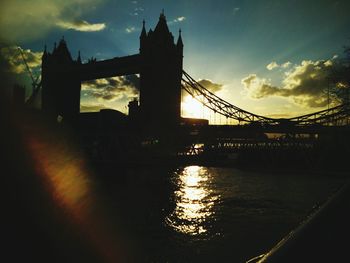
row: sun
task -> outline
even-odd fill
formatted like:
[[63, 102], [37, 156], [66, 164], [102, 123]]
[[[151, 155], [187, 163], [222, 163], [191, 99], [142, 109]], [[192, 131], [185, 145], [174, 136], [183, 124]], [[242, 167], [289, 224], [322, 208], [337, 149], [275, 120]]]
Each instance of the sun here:
[[183, 100], [181, 104], [182, 106], [182, 115], [185, 117], [199, 118], [203, 118], [204, 110], [204, 106], [197, 100], [193, 97], [189, 95], [187, 95]]

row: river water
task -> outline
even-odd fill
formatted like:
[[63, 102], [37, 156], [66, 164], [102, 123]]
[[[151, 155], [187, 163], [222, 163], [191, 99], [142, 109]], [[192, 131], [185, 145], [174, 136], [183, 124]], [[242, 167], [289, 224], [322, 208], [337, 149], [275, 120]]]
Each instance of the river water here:
[[221, 168], [194, 166], [171, 168], [161, 167], [126, 169], [107, 174], [106, 178], [96, 180], [104, 197], [104, 203], [108, 208], [111, 217], [116, 219], [127, 237], [130, 251], [133, 255], [132, 260], [138, 262], [243, 262], [266, 251], [301, 222], [316, 206], [324, 201], [344, 183], [343, 178], [303, 173], [271, 172], [257, 172], [245, 171], [233, 168]]
[[32, 162], [37, 172], [30, 175], [26, 169], [8, 189], [9, 204], [10, 208], [6, 215], [11, 215], [4, 235], [11, 250], [5, 249], [14, 262], [209, 262], [243, 262], [268, 250], [302, 221], [314, 207], [323, 202], [345, 182], [344, 178], [335, 176], [316, 174], [284, 172], [259, 172], [228, 168], [189, 166], [179, 167], [153, 166], [121, 168], [112, 168], [95, 172], [78, 159], [71, 159], [66, 152], [62, 155], [56, 150], [51, 153], [47, 150], [41, 152], [42, 145], [32, 142], [36, 158]]

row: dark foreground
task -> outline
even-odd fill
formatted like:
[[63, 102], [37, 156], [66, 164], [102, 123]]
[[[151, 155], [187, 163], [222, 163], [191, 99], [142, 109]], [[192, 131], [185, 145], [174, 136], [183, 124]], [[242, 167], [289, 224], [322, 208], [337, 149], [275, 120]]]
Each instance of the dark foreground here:
[[[257, 261], [262, 263], [265, 262], [345, 262], [349, 260], [348, 242], [346, 241], [350, 233], [350, 216], [349, 212], [350, 208], [349, 202], [350, 198], [350, 185], [346, 184], [317, 209], [314, 213], [310, 214], [300, 225], [291, 232], [267, 253]], [[257, 262], [253, 260], [250, 262]]]
[[[281, 169], [273, 172], [263, 166], [247, 165], [248, 170], [229, 167], [223, 168], [210, 166], [160, 164], [156, 162], [146, 166], [112, 166], [96, 167], [90, 163], [74, 139], [63, 139], [44, 127], [32, 129], [30, 125], [24, 129], [10, 119], [3, 130], [2, 189], [4, 203], [2, 217], [4, 230], [2, 236], [3, 252], [2, 257], [10, 262], [222, 262], [242, 262], [266, 252], [298, 225], [316, 208], [324, 202], [346, 182], [348, 176], [329, 172], [289, 171]], [[339, 259], [346, 250], [346, 243], [342, 243], [340, 237], [349, 235], [348, 216], [350, 195], [346, 194], [320, 218], [311, 234], [292, 245], [298, 259], [291, 262], [303, 261], [301, 257], [307, 252], [312, 256], [329, 259]]]
[[[318, 175], [287, 173], [264, 173], [250, 172], [229, 168], [217, 168], [194, 166], [185, 167], [153, 167], [115, 170], [114, 173], [89, 175], [78, 173], [72, 178], [63, 173], [56, 177], [32, 175], [27, 173], [10, 179], [5, 188], [6, 200], [4, 218], [5, 233], [2, 237], [5, 250], [3, 258], [12, 258], [12, 262], [207, 262], [243, 262], [255, 256], [266, 252], [300, 223], [344, 183], [345, 178], [326, 175]], [[314, 257], [321, 240], [322, 255], [336, 259], [346, 251], [340, 237], [346, 234], [349, 229], [347, 223], [348, 200], [330, 212], [331, 217], [318, 223], [316, 235], [310, 235], [297, 245], [295, 257], [299, 260], [289, 262], [301, 262], [306, 252], [311, 252], [310, 256]], [[286, 262], [285, 258], [273, 262]]]

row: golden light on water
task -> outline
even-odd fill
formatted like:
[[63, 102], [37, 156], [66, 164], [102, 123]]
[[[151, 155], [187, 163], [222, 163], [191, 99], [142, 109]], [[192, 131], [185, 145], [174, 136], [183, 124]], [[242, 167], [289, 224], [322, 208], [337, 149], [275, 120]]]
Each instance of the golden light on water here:
[[181, 172], [177, 173], [175, 179], [178, 189], [175, 193], [175, 198], [176, 206], [174, 210], [167, 218], [167, 223], [175, 230], [183, 234], [196, 235], [202, 234], [208, 231], [206, 223], [209, 217], [213, 216], [214, 212], [213, 210], [215, 203], [218, 199], [218, 196], [213, 195], [208, 183], [210, 180], [210, 173], [206, 168], [198, 166], [189, 166], [184, 168]]

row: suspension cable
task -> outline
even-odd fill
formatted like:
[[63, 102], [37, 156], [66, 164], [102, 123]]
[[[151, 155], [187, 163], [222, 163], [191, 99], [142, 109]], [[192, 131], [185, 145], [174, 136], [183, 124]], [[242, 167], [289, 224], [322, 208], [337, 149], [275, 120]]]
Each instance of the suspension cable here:
[[[334, 125], [338, 125], [342, 120], [348, 123], [350, 114], [350, 103], [345, 103], [334, 107], [309, 114], [299, 116], [290, 118], [272, 118], [259, 115], [246, 111], [222, 99], [204, 87], [190, 76], [190, 75], [183, 70], [182, 87], [183, 89], [204, 106], [212, 110], [215, 114], [217, 113], [231, 119], [238, 121], [238, 123], [256, 123], [262, 125], [268, 124], [277, 125], [275, 124], [284, 125], [309, 125], [320, 124], [324, 125], [329, 124]], [[216, 118], [214, 114], [214, 123]]]

